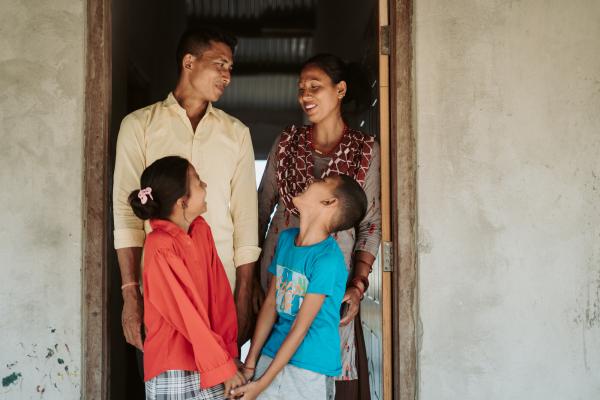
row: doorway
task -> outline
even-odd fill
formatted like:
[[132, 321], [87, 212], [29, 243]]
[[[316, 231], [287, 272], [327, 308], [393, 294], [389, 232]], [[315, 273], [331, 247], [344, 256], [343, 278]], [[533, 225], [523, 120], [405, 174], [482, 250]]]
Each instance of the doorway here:
[[[216, 106], [239, 118], [250, 127], [257, 161], [264, 160], [274, 139], [285, 125], [302, 122], [302, 115], [295, 101], [297, 68], [301, 61], [318, 52], [332, 52], [347, 60], [361, 63], [371, 77], [373, 102], [368, 110], [351, 118], [348, 122], [352, 127], [377, 134], [380, 130], [381, 118], [390, 118], [390, 113], [381, 115], [380, 27], [383, 3], [387, 14], [387, 2], [374, 0], [330, 1], [232, 1], [190, 0], [171, 3], [135, 0], [126, 2], [94, 0], [88, 11], [88, 21], [102, 7], [104, 29], [110, 28], [112, 36], [109, 48], [110, 65], [104, 65], [112, 74], [108, 104], [112, 104], [104, 120], [107, 136], [105, 166], [105, 200], [110, 198], [115, 141], [120, 121], [126, 114], [136, 109], [163, 99], [175, 83], [176, 71], [174, 56], [177, 40], [186, 27], [195, 24], [210, 24], [229, 30], [239, 38], [235, 69], [231, 85]], [[96, 325], [106, 329], [100, 340], [104, 347], [100, 365], [104, 364], [100, 376], [84, 377], [84, 389], [89, 390], [86, 381], [98, 381], [104, 395], [89, 398], [132, 399], [143, 397], [133, 349], [124, 343], [120, 325], [121, 298], [119, 292], [120, 280], [112, 243], [112, 211], [106, 202], [103, 227], [104, 268], [103, 283], [104, 297], [99, 296], [106, 305]], [[365, 333], [368, 347], [373, 398], [391, 398], [391, 360], [391, 338], [390, 314], [385, 328], [382, 318], [383, 299], [387, 296], [391, 308], [389, 277], [386, 289], [381, 254], [375, 268], [373, 285], [368, 295], [368, 304], [363, 312]], [[390, 329], [387, 339], [383, 338], [385, 329]], [[86, 171], [86, 183], [92, 175]], [[91, 308], [92, 298], [85, 306]], [[88, 232], [99, 227], [87, 227]], [[85, 339], [90, 344], [90, 332]], [[383, 362], [388, 363], [384, 371]]]

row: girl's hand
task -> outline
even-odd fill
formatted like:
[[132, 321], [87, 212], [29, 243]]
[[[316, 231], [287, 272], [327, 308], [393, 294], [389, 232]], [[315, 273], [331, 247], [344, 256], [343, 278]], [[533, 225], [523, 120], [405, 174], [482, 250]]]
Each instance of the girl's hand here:
[[233, 389], [240, 386], [245, 384], [247, 382], [243, 374], [239, 371], [237, 371], [236, 374], [224, 382], [224, 396], [227, 398], [232, 398], [230, 394], [232, 390]]
[[242, 364], [239, 368], [243, 375], [247, 382], [248, 381], [249, 381], [254, 377], [255, 373], [255, 367], [246, 367], [246, 365]]
[[260, 383], [260, 381], [254, 381], [256, 382], [251, 382], [247, 384], [232, 390], [230, 395], [234, 398], [244, 400], [253, 400], [265, 389]]
[[359, 289], [353, 286], [347, 288], [345, 295], [343, 299], [343, 303], [348, 303], [349, 306], [346, 313], [343, 317], [340, 322], [340, 326], [344, 326], [354, 319], [358, 313], [361, 299], [361, 294]]

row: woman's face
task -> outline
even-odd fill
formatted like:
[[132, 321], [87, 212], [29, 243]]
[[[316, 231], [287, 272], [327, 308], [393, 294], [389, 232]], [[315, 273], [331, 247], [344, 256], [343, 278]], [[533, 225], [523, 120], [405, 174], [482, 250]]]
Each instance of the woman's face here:
[[194, 167], [190, 164], [188, 168], [188, 175], [189, 195], [186, 201], [186, 207], [185, 212], [188, 219], [192, 219], [202, 214], [207, 211], [206, 194], [206, 183], [201, 180]]
[[346, 92], [346, 83], [342, 81], [336, 84], [331, 79], [323, 70], [316, 66], [308, 64], [301, 72], [298, 84], [298, 100], [304, 112], [312, 124], [317, 124], [330, 117], [341, 117], [341, 102]]

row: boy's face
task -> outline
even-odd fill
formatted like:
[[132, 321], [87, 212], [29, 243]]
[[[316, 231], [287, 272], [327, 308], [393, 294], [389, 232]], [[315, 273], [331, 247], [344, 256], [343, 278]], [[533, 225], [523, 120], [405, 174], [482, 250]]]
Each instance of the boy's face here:
[[188, 55], [187, 63], [189, 74], [189, 82], [195, 91], [206, 101], [215, 102], [221, 97], [225, 89], [229, 84], [231, 80], [231, 71], [233, 64], [233, 58], [231, 50], [225, 43], [217, 42], [210, 42], [210, 46], [204, 50], [200, 56]]
[[327, 177], [322, 180], [315, 180], [304, 192], [293, 198], [293, 202], [297, 209], [302, 213], [303, 210], [314, 209], [326, 206], [328, 201], [336, 197], [334, 193], [337, 185], [337, 181], [335, 177]]

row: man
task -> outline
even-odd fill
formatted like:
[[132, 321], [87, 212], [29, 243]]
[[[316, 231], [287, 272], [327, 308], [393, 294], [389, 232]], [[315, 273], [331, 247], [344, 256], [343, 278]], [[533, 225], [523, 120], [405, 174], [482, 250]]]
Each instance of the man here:
[[221, 97], [230, 82], [236, 39], [222, 32], [210, 29], [187, 31], [181, 38], [177, 51], [179, 77], [176, 87], [165, 100], [136, 111], [126, 116], [122, 122], [117, 142], [113, 195], [115, 242], [123, 286], [122, 291], [124, 302], [122, 317], [123, 330], [127, 342], [142, 350], [141, 326], [143, 318], [141, 290], [138, 285], [143, 244], [148, 227], [134, 215], [127, 201], [128, 194], [138, 186], [142, 171], [155, 160], [168, 155], [178, 155], [190, 160], [207, 186], [207, 198], [208, 210], [205, 217], [212, 230], [216, 246], [234, 293], [238, 317], [240, 346], [250, 334], [252, 300], [258, 298], [260, 289], [254, 285], [254, 267], [259, 254], [257, 231], [257, 204], [253, 147], [248, 128], [238, 120], [211, 105]]

